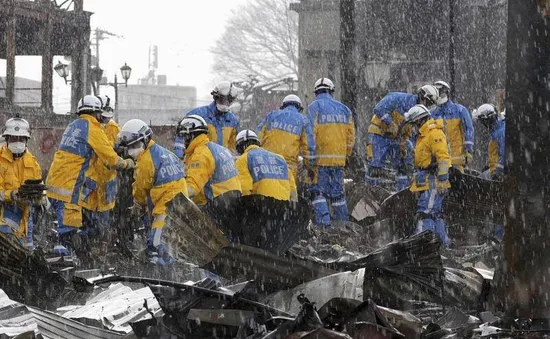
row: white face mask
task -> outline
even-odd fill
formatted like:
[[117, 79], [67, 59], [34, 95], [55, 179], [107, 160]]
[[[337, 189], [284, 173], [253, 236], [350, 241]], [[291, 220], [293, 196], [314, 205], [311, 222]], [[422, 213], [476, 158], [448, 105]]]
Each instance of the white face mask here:
[[448, 98], [445, 96], [441, 96], [443, 97], [439, 97], [436, 101], [436, 105], [439, 106], [443, 105], [444, 104], [448, 101]]
[[230, 109], [230, 105], [218, 104], [216, 104], [217, 110], [223, 113], [228, 112]]
[[14, 154], [20, 154], [24, 152], [26, 148], [26, 143], [24, 142], [14, 142], [8, 144], [8, 149]]
[[135, 160], [137, 160], [137, 158], [144, 150], [144, 149], [143, 145], [138, 148], [132, 148], [128, 149], [128, 155], [134, 159]]

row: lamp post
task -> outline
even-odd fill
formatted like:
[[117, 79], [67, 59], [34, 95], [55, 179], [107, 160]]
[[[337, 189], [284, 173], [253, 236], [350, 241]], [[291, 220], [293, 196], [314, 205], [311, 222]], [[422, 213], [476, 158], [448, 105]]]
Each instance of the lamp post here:
[[68, 65], [63, 63], [60, 61], [58, 61], [58, 64], [54, 66], [54, 69], [58, 75], [64, 79], [66, 84], [70, 83], [69, 82], [67, 79], [67, 78], [69, 74], [69, 67]]

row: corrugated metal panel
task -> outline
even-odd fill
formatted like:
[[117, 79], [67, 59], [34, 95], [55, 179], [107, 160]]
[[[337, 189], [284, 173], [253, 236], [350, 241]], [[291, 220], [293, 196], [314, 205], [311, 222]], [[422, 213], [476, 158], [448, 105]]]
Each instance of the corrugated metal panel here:
[[0, 335], [5, 335], [9, 337], [14, 337], [20, 334], [29, 333], [41, 334], [43, 338], [48, 339], [117, 339], [123, 336], [116, 332], [87, 326], [76, 321], [64, 318], [54, 313], [37, 309], [23, 305], [12, 300], [7, 296], [3, 290], [0, 290]]

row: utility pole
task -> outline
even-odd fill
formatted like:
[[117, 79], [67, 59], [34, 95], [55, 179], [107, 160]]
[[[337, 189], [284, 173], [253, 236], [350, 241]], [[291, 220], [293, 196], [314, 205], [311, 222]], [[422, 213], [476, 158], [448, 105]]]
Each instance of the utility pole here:
[[549, 19], [539, 5], [544, 5], [550, 1], [534, 0], [508, 0], [506, 96], [506, 156], [505, 203], [506, 213], [503, 257], [496, 272], [492, 305], [494, 309], [504, 311], [511, 317], [525, 317], [533, 319], [547, 319], [550, 312], [550, 302], [547, 297], [550, 290], [550, 257], [548, 251], [550, 244], [550, 154], [550, 91], [549, 84], [550, 64], [550, 40], [548, 36], [550, 29]]
[[449, 70], [449, 84], [451, 88], [450, 93], [451, 98], [455, 99], [455, 83], [456, 85], [455, 76], [456, 72], [455, 63], [455, 38], [456, 24], [455, 20], [456, 0], [449, 0], [449, 66], [448, 64]]

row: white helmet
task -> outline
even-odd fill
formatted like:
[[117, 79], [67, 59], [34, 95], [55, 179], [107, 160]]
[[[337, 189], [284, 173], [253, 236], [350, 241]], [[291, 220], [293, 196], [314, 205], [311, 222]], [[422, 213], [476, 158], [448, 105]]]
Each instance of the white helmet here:
[[289, 95], [287, 95], [283, 100], [281, 108], [282, 109], [290, 105], [292, 105], [296, 107], [297, 109], [302, 110], [303, 108], [301, 100], [297, 95], [291, 94]]
[[438, 81], [434, 82], [433, 86], [434, 86], [438, 89], [439, 93], [441, 93], [446, 90], [447, 92], [451, 89], [449, 84], [447, 82], [443, 81], [439, 80], [441, 81]]
[[327, 90], [331, 92], [333, 92], [335, 89], [333, 82], [330, 79], [326, 78], [321, 78], [317, 80], [315, 84], [314, 91], [315, 92], [322, 90]]
[[119, 142], [122, 146], [129, 146], [139, 141], [143, 140], [146, 145], [150, 139], [153, 133], [151, 129], [144, 121], [137, 119], [132, 119], [125, 123], [122, 127], [120, 132], [118, 136]]
[[424, 85], [418, 89], [417, 94], [420, 99], [425, 101], [425, 103], [431, 106], [432, 105], [436, 103], [439, 97], [439, 92], [437, 88], [435, 86], [431, 85]]
[[199, 132], [203, 132], [208, 133], [208, 127], [206, 122], [201, 116], [197, 115], [189, 115], [180, 121], [178, 125], [178, 134], [180, 135], [187, 134], [191, 134]]
[[413, 123], [422, 119], [430, 116], [430, 112], [428, 108], [423, 105], [416, 105], [407, 111], [404, 116], [406, 124], [407, 123]]
[[12, 118], [6, 121], [4, 131], [3, 129], [2, 137], [13, 136], [20, 136], [30, 138], [30, 125], [27, 120], [17, 117], [16, 118]]
[[474, 120], [481, 120], [479, 121], [493, 119], [498, 117], [498, 115], [497, 108], [492, 104], [483, 104], [476, 110], [474, 110], [473, 115]]
[[258, 136], [254, 131], [250, 130], [243, 130], [238, 133], [238, 134], [236, 138], [236, 149], [239, 154], [243, 154], [245, 150], [245, 145], [246, 143], [251, 141], [255, 144], [260, 145], [260, 140]]
[[240, 88], [239, 88], [234, 85], [229, 81], [223, 81], [216, 85], [211, 93], [214, 97], [229, 97], [231, 102], [237, 97], [240, 91]]
[[102, 104], [101, 100], [97, 97], [93, 95], [87, 95], [85, 96], [79, 100], [77, 114], [88, 113], [97, 113], [102, 111]]
[[101, 101], [102, 106], [101, 107], [102, 111], [101, 115], [106, 118], [113, 118], [114, 115], [112, 105], [111, 107], [111, 102], [110, 98], [106, 95], [101, 95], [101, 94], [97, 96]]

